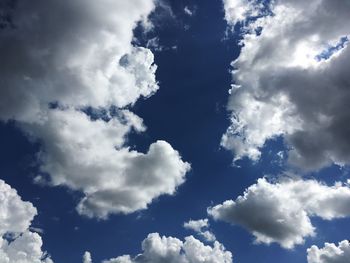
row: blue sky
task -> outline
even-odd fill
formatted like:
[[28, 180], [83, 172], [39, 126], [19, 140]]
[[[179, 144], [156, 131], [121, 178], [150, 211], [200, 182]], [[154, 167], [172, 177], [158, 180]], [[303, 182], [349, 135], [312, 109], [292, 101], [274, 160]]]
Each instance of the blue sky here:
[[[127, 254], [133, 257], [142, 252], [141, 244], [150, 232], [182, 239], [193, 234], [203, 244], [214, 246], [190, 230], [183, 227], [185, 221], [209, 218], [209, 229], [233, 256], [233, 263], [307, 262], [307, 249], [314, 245], [322, 248], [328, 242], [337, 244], [350, 236], [350, 212], [346, 207], [350, 200], [348, 165], [350, 161], [345, 136], [349, 130], [346, 125], [327, 125], [311, 119], [318, 114], [334, 119], [349, 109], [345, 100], [349, 89], [349, 83], [345, 76], [342, 85], [332, 79], [346, 70], [346, 64], [337, 61], [346, 58], [347, 40], [340, 45], [334, 40], [344, 39], [344, 25], [338, 25], [350, 10], [349, 6], [332, 25], [325, 16], [324, 23], [340, 30], [329, 37], [315, 25], [314, 31], [320, 35], [321, 41], [307, 42], [300, 55], [292, 34], [305, 39], [308, 32], [285, 29], [290, 35], [285, 36], [287, 47], [276, 44], [276, 49], [293, 48], [289, 51], [297, 56], [291, 70], [284, 63], [285, 58], [268, 45], [282, 42], [280, 38], [265, 40], [264, 30], [258, 41], [245, 39], [257, 19], [269, 16], [257, 1], [225, 1], [226, 5], [236, 2], [235, 8], [225, 11], [223, 1], [160, 1], [154, 9], [145, 6], [143, 12], [148, 15], [153, 28], [148, 31], [140, 25], [136, 28], [130, 21], [131, 34], [120, 42], [133, 46], [149, 47], [154, 55], [154, 64], [158, 66], [155, 75], [159, 89], [149, 91], [146, 98], [139, 95], [124, 105], [117, 99], [107, 106], [94, 100], [98, 94], [91, 90], [92, 97], [85, 96], [85, 84], [73, 91], [72, 85], [80, 81], [66, 76], [54, 63], [47, 65], [47, 73], [39, 64], [41, 57], [37, 58], [38, 64], [32, 63], [30, 56], [18, 55], [18, 59], [25, 65], [23, 69], [10, 63], [17, 55], [8, 45], [12, 41], [24, 54], [27, 48], [45, 53], [45, 45], [50, 47], [51, 40], [43, 39], [42, 46], [26, 35], [22, 38], [13, 37], [7, 24], [16, 23], [17, 7], [11, 8], [12, 0], [0, 7], [9, 18], [0, 17], [4, 25], [0, 37], [1, 46], [10, 54], [4, 58], [9, 68], [0, 67], [0, 76], [3, 80], [1, 95], [0, 152], [1, 159], [0, 178], [18, 192], [22, 200], [31, 202], [38, 211], [29, 228], [17, 232], [33, 231], [35, 227], [43, 230], [39, 233], [43, 240], [42, 251], [47, 251], [54, 262], [81, 263], [84, 251], [90, 251], [94, 263]], [[64, 112], [82, 107], [77, 101], [86, 99], [84, 106], [96, 105], [108, 111], [108, 106], [129, 110], [142, 119], [148, 130], [135, 132], [135, 128], [127, 132], [121, 145], [115, 146], [117, 150], [127, 148], [146, 154], [150, 145], [158, 140], [166, 140], [179, 154], [177, 161], [190, 163], [191, 169], [184, 172], [184, 181], [171, 186], [174, 194], [155, 194], [145, 208], [137, 208], [127, 213], [112, 209], [119, 201], [109, 203], [108, 217], [90, 216], [76, 210], [77, 205], [89, 192], [92, 186], [69, 181], [70, 173], [79, 172], [79, 164], [70, 170], [69, 159], [64, 159], [55, 145], [65, 142], [50, 130], [60, 130], [59, 119], [53, 119], [53, 124], [41, 128], [37, 113], [30, 114], [36, 105], [31, 104], [31, 94], [36, 98], [45, 97], [41, 102], [57, 103], [57, 110]], [[256, 243], [253, 232], [244, 228], [238, 219], [208, 216], [207, 209], [244, 194], [245, 190], [266, 175], [272, 186], [280, 183], [284, 188], [283, 179], [287, 175], [301, 184], [309, 180], [331, 186], [340, 181], [344, 196], [334, 197], [343, 210], [336, 210], [335, 203], [321, 200], [322, 208], [305, 208], [316, 231], [313, 237], [305, 235], [302, 242], [289, 249], [283, 248], [280, 241], [273, 239], [271, 244]], [[73, 58], [71, 63], [82, 68], [89, 67], [90, 60], [81, 63], [82, 58], [68, 53], [73, 51], [68, 29], [63, 26], [58, 29], [64, 37], [57, 38], [61, 45], [68, 45], [67, 54], [57, 52], [65, 63], [66, 55]], [[313, 63], [324, 63], [320, 60], [309, 61], [309, 55], [301, 58], [308, 49], [313, 54], [333, 46], [324, 59], [329, 65], [311, 69]], [[41, 88], [21, 93], [26, 84], [15, 82], [12, 78], [20, 78], [21, 74], [28, 75], [32, 81]], [[30, 7], [24, 6], [22, 11], [46, 13], [53, 0], [48, 5], [40, 1]], [[246, 127], [233, 134], [227, 132], [228, 127], [234, 127], [233, 112], [237, 112]], [[34, 21], [32, 31], [40, 37], [41, 29], [45, 37], [57, 39], [47, 32], [51, 25], [36, 29]], [[325, 81], [330, 84], [324, 88], [315, 81], [318, 70], [328, 77]], [[254, 112], [253, 123], [249, 116], [249, 106], [261, 103], [259, 110], [269, 115]], [[128, 14], [132, 9], [120, 5], [110, 14]], [[322, 92], [331, 92], [329, 102], [318, 96], [317, 86], [321, 86]], [[287, 94], [290, 104], [272, 100], [280, 94]], [[163, 164], [156, 163], [144, 166], [156, 174]], [[70, 23], [85, 22], [83, 10], [80, 18], [67, 16]], [[281, 112], [281, 120], [266, 127], [265, 123]], [[95, 51], [98, 58], [105, 47], [102, 39], [96, 44], [101, 50]], [[242, 17], [236, 16], [239, 4], [246, 6]], [[325, 220], [324, 210], [333, 209], [331, 220]], [[150, 82], [148, 89], [155, 83], [151, 74], [141, 80]], [[144, 51], [135, 51], [128, 59], [127, 68], [133, 66], [132, 56]], [[259, 47], [265, 47], [265, 54], [258, 56], [250, 44], [260, 52]], [[246, 211], [253, 217], [258, 213], [265, 214], [263, 205], [260, 211]], [[57, 118], [49, 112], [56, 109], [46, 109], [41, 112], [51, 118]], [[128, 74], [145, 70], [137, 64]], [[242, 86], [236, 91], [229, 93], [232, 83]], [[256, 149], [260, 151], [259, 158], [246, 152]], [[311, 78], [307, 80], [297, 72], [300, 68]], [[168, 165], [161, 176], [172, 176]], [[240, 78], [231, 73], [232, 68], [239, 68]], [[243, 142], [245, 151], [230, 142]], [[273, 26], [268, 22], [263, 22], [267, 33]], [[304, 12], [304, 16], [316, 20], [312, 12]], [[156, 47], [148, 44], [151, 38], [157, 38]], [[74, 136], [79, 139], [86, 130], [81, 129]], [[243, 99], [257, 91], [256, 95], [251, 101]], [[44, 180], [48, 179], [58, 181], [54, 187]], [[257, 130], [259, 139], [248, 141]], [[67, 90], [68, 97], [57, 95], [62, 90]], [[227, 143], [221, 141], [225, 133], [231, 141]], [[256, 78], [259, 84], [255, 88], [250, 80]], [[325, 154], [312, 158], [312, 151]], [[16, 85], [20, 86], [17, 96], [13, 95]], [[132, 122], [123, 115], [121, 123]], [[348, 262], [345, 256], [334, 262]], [[95, 137], [88, 137], [84, 143], [89, 144]], [[118, 30], [116, 41], [124, 38]], [[78, 147], [72, 157], [82, 154]], [[266, 72], [257, 66], [266, 63]], [[312, 261], [308, 263], [325, 263], [334, 261]], [[265, 77], [273, 80], [266, 87]], [[83, 30], [77, 26], [71, 28], [74, 36], [74, 30]], [[53, 167], [44, 165], [49, 160], [53, 163]], [[276, 1], [282, 6], [290, 1]], [[348, 115], [338, 120], [346, 123]], [[331, 138], [330, 144], [324, 143], [325, 138]], [[231, 62], [238, 58], [238, 62], [232, 66]], [[250, 54], [254, 63], [249, 65]], [[21, 43], [28, 37], [28, 44]], [[241, 42], [247, 47], [243, 51]], [[127, 41], [133, 34], [133, 41]], [[89, 70], [95, 70], [94, 63]], [[73, 72], [78, 75], [85, 71]], [[16, 104], [11, 106], [6, 100]], [[143, 191], [142, 183], [138, 191]], [[186, 13], [185, 8], [193, 13]], [[303, 8], [296, 4], [295, 8]]]

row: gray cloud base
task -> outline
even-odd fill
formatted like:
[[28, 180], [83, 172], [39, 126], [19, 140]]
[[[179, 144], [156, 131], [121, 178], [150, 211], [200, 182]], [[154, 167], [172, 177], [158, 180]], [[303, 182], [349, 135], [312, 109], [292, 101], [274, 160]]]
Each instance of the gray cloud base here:
[[296, 180], [286, 179], [276, 183], [271, 183], [264, 179], [259, 179], [257, 183], [247, 188], [243, 195], [234, 200], [228, 200], [221, 204], [208, 208], [208, 213], [215, 219], [224, 221], [236, 225], [241, 225], [254, 235], [257, 243], [262, 243], [269, 244], [274, 242], [279, 243], [283, 248], [291, 249], [296, 245], [304, 243], [305, 238], [310, 237], [315, 235], [315, 228], [312, 224], [311, 217], [319, 217], [325, 220], [331, 220], [337, 218], [350, 217], [350, 210], [348, 204], [350, 201], [350, 190], [349, 185], [338, 183], [333, 186], [328, 186], [313, 180]]
[[[273, 15], [263, 11], [257, 0], [225, 0], [226, 21], [231, 25], [244, 21], [255, 14], [260, 14], [261, 18], [249, 23], [243, 23], [245, 29], [242, 44], [242, 49], [238, 58], [232, 62], [234, 83], [231, 92], [228, 108], [232, 113], [231, 119], [232, 124], [222, 139], [223, 146], [234, 151], [236, 160], [246, 156], [257, 161], [261, 154], [260, 150], [268, 140], [282, 135], [289, 147], [289, 163], [307, 171], [316, 170], [334, 163], [344, 165], [350, 163], [349, 116], [350, 81], [348, 72], [350, 57], [350, 48], [346, 43], [340, 44], [341, 38], [349, 36], [349, 21], [350, 5], [345, 1], [292, 1], [284, 0], [272, 1], [270, 8]], [[256, 33], [259, 28], [263, 28], [260, 35]], [[338, 49], [330, 49], [338, 45]]]

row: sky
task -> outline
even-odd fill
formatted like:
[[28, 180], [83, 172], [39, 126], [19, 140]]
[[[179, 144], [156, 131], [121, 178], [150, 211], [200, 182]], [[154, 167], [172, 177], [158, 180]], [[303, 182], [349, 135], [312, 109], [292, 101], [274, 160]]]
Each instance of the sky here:
[[350, 3], [343, 0], [277, 0], [273, 1], [255, 0], [73, 0], [3, 0], [0, 4], [0, 201], [0, 263], [142, 263], [272, 263], [350, 263], [350, 169], [349, 113], [350, 83], [349, 72], [350, 50], [348, 46]]

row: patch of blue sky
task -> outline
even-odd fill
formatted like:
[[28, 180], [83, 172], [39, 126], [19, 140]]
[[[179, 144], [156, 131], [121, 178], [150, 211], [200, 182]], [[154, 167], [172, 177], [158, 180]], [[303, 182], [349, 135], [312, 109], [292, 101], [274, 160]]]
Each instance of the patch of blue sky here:
[[342, 49], [346, 46], [349, 41], [348, 37], [346, 36], [342, 36], [339, 41], [336, 45], [332, 46], [330, 45], [324, 50], [319, 54], [316, 56], [316, 60], [318, 61], [327, 60], [331, 57], [338, 51]]

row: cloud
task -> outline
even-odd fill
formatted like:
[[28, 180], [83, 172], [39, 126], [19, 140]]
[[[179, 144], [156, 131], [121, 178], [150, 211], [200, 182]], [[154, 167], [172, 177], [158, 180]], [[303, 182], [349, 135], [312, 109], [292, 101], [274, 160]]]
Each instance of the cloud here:
[[[319, 169], [335, 163], [341, 165], [350, 163], [349, 130], [349, 75], [345, 69], [349, 68], [350, 49], [345, 38], [350, 34], [348, 15], [350, 11], [350, 6], [344, 1], [315, 0], [306, 2], [285, 0], [271, 1], [270, 5], [263, 9], [254, 1], [224, 0], [226, 19], [231, 26], [244, 19], [242, 46], [241, 52], [238, 58], [232, 62], [234, 83], [230, 92], [228, 109], [231, 113], [231, 125], [223, 137], [221, 144], [235, 153], [235, 161], [246, 156], [253, 160], [258, 160], [261, 154], [260, 150], [268, 140], [282, 135], [289, 150], [289, 163], [306, 171]], [[256, 17], [248, 12], [252, 7], [259, 9]]]
[[211, 246], [206, 246], [198, 240], [191, 236], [186, 237], [184, 242], [176, 238], [172, 237], [161, 236], [157, 233], [151, 233], [142, 243], [142, 248], [143, 252], [134, 257], [127, 255], [119, 256], [119, 257], [103, 261], [103, 263], [160, 263], [164, 262], [171, 263], [200, 263], [204, 262], [209, 263], [232, 263], [232, 256], [231, 252], [225, 250], [224, 246], [217, 241]]
[[92, 260], [90, 252], [86, 251], [83, 256], [83, 263], [92, 263]]
[[146, 45], [147, 47], [148, 48], [155, 51], [160, 52], [164, 50], [165, 48], [159, 44], [160, 41], [158, 37], [153, 37], [155, 38], [152, 38], [148, 40]]
[[16, 190], [12, 188], [2, 180], [0, 180], [0, 262], [5, 263], [53, 263], [49, 256], [41, 250], [42, 244], [42, 240], [39, 234], [30, 231], [31, 222], [37, 213], [36, 208], [29, 202], [22, 201], [21, 197], [17, 194]]
[[58, 102], [62, 105], [78, 107], [90, 106], [95, 107], [107, 107], [113, 105], [121, 107], [134, 103], [140, 96], [148, 96], [158, 89], [154, 74], [156, 68], [153, 64], [153, 54], [147, 49], [135, 47], [131, 44], [134, 29], [138, 21], [145, 20], [154, 7], [153, 0], [112, 1], [107, 0], [97, 3], [91, 0], [68, 1], [38, 0], [33, 5], [21, 0], [16, 3], [14, 8], [5, 8], [11, 19], [13, 27], [1, 29], [0, 41], [2, 64], [0, 69], [2, 82], [0, 106], [1, 118], [5, 120], [12, 119], [30, 121], [36, 121], [46, 110], [49, 103]]
[[216, 239], [215, 235], [210, 231], [209, 230], [208, 231], [209, 227], [208, 219], [201, 219], [197, 220], [191, 220], [187, 222], [184, 223], [184, 228], [195, 231], [198, 235], [205, 239], [206, 241], [211, 242], [215, 241]]
[[13, 189], [2, 180], [0, 180], [0, 215], [1, 213], [0, 222], [0, 236], [2, 236], [8, 232], [19, 233], [23, 232], [28, 229], [34, 216], [38, 213], [30, 202], [25, 202], [21, 200], [16, 191]]
[[44, 230], [42, 228], [34, 227], [29, 227], [29, 230], [33, 232], [35, 232], [39, 234], [44, 234]]
[[129, 213], [145, 208], [154, 199], [163, 194], [174, 194], [178, 186], [184, 182], [186, 172], [190, 169], [190, 165], [182, 160], [180, 154], [164, 141], [157, 141], [151, 144], [147, 153], [143, 153], [132, 150], [127, 146], [129, 132], [145, 132], [142, 119], [130, 111], [132, 105], [141, 97], [151, 96], [159, 88], [155, 75], [157, 67], [154, 63], [154, 54], [147, 48], [132, 45], [134, 36], [133, 31], [138, 24], [147, 25], [146, 31], [150, 29], [148, 15], [155, 9], [155, 2], [151, 0], [112, 1], [106, 0], [98, 2], [91, 0], [64, 1], [40, 0], [33, 3], [21, 0], [14, 5], [5, 6], [3, 12], [7, 13], [11, 24], [0, 29], [0, 54], [3, 63], [0, 67], [1, 88], [0, 93], [0, 121], [15, 120], [20, 128], [33, 140], [41, 142], [42, 148], [38, 156], [41, 174], [34, 179], [40, 183], [48, 183], [55, 186], [63, 185], [83, 193], [84, 197], [77, 207], [78, 212], [89, 217], [105, 218], [112, 213]]
[[260, 14], [263, 10], [263, 4], [256, 0], [223, 0], [224, 5], [225, 19], [229, 25], [234, 26], [235, 24], [244, 22], [247, 18], [256, 16]]
[[338, 246], [332, 243], [325, 243], [325, 247], [320, 249], [316, 246], [313, 246], [307, 250], [308, 256], [307, 255], [308, 263], [346, 263], [349, 261], [350, 255], [350, 245], [349, 241], [345, 240], [338, 244]]
[[193, 16], [195, 13], [195, 9], [191, 10], [188, 6], [185, 6], [184, 10], [185, 14], [189, 16]]
[[[130, 213], [140, 209], [145, 209], [150, 202], [162, 194], [173, 194], [178, 186], [184, 182], [186, 173], [190, 168], [189, 164], [182, 161], [180, 155], [166, 141], [158, 141], [152, 144], [146, 154], [123, 147], [127, 133], [132, 129], [139, 131], [144, 129], [141, 119], [128, 111], [122, 111], [121, 115], [106, 121], [100, 119], [92, 120], [83, 112], [71, 110], [50, 110], [47, 121], [24, 128], [42, 140], [46, 150], [38, 155], [42, 163], [41, 172], [51, 174], [51, 185], [65, 185], [72, 189], [82, 191], [85, 195], [77, 207], [79, 213], [91, 217], [105, 218], [111, 213]], [[37, 180], [43, 180], [40, 176]]]
[[311, 217], [319, 217], [325, 220], [348, 217], [350, 216], [350, 209], [348, 205], [350, 201], [350, 187], [346, 184], [337, 183], [333, 186], [328, 186], [314, 180], [286, 179], [276, 183], [271, 183], [264, 179], [259, 179], [257, 183], [247, 188], [243, 195], [234, 200], [228, 200], [221, 204], [208, 208], [208, 213], [215, 219], [224, 221], [236, 225], [241, 225], [254, 235], [257, 243], [262, 243], [269, 244], [274, 242], [278, 243], [285, 248], [290, 249], [297, 245], [304, 243], [304, 239], [315, 235], [315, 228], [311, 222]]

